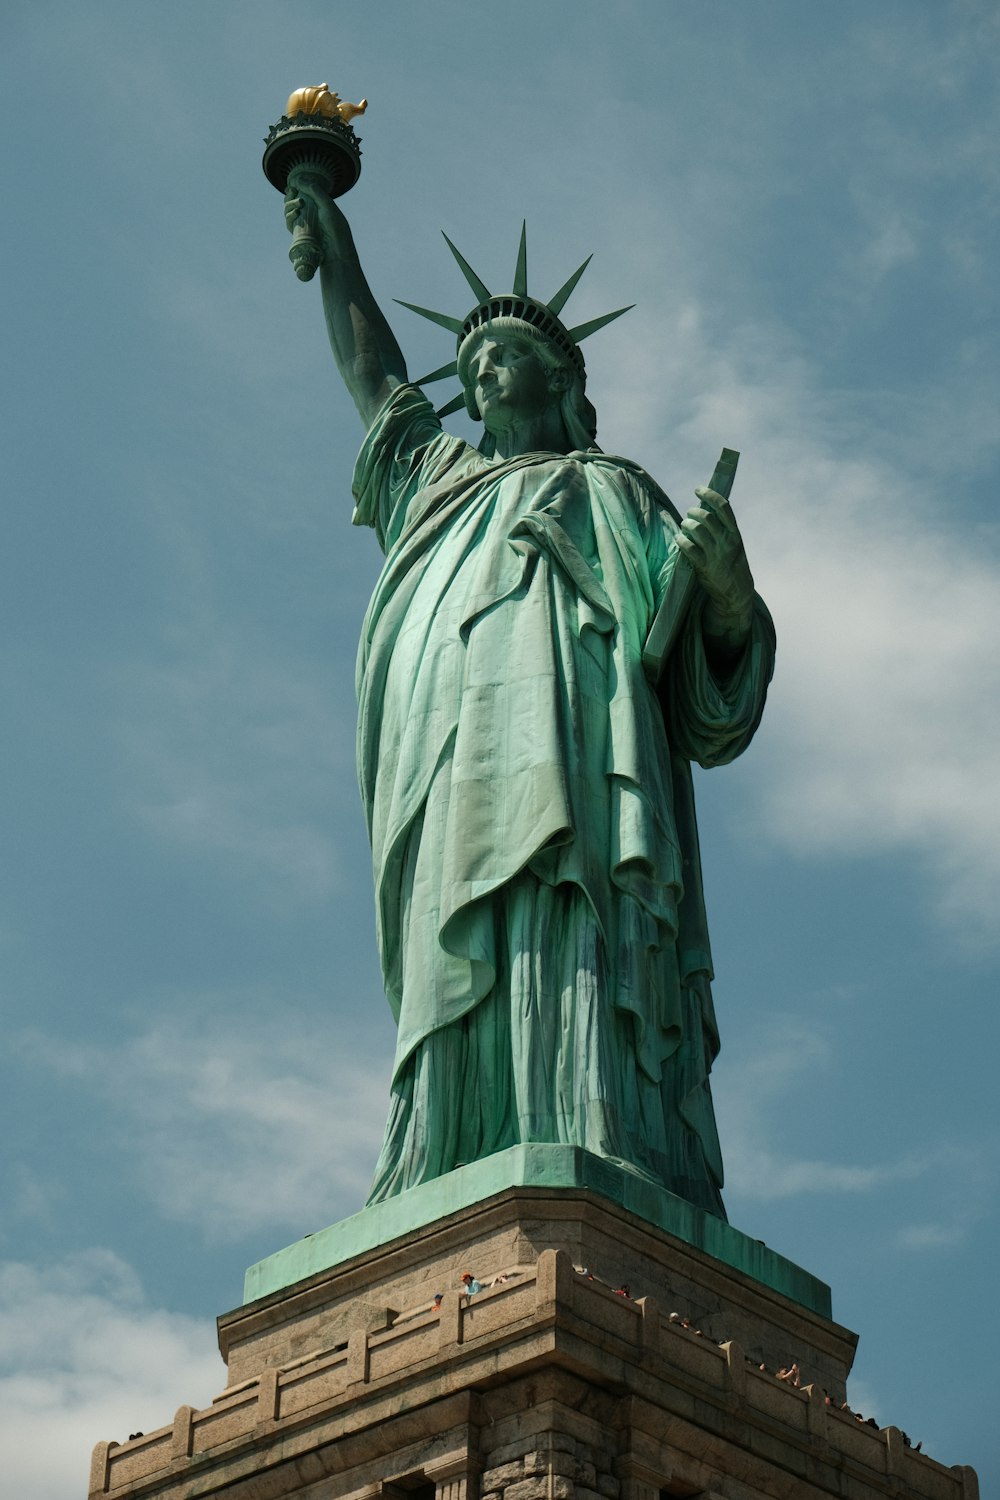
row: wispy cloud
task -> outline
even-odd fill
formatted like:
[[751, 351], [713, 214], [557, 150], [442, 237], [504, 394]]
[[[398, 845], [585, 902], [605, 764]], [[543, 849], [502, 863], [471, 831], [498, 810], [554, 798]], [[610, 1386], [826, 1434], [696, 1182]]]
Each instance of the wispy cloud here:
[[885, 1403], [881, 1400], [872, 1383], [862, 1377], [851, 1375], [848, 1384], [848, 1399], [851, 1410], [865, 1417], [874, 1416], [881, 1424], [893, 1421], [893, 1416], [887, 1412]]
[[861, 253], [862, 262], [871, 276], [880, 279], [901, 265], [913, 259], [918, 253], [917, 237], [898, 212], [890, 216], [873, 225], [870, 236]]
[[[386, 1114], [388, 1095], [387, 1067], [360, 1056], [334, 1058], [332, 1034], [319, 1046], [312, 1031], [290, 1015], [278, 1025], [254, 1024], [245, 1036], [209, 1022], [174, 1020], [150, 1028], [114, 1047], [70, 1044], [36, 1034], [20, 1037], [18, 1046], [23, 1062], [78, 1082], [121, 1119], [120, 1148], [137, 1187], [168, 1220], [195, 1224], [213, 1241], [232, 1239], [262, 1226], [306, 1233], [359, 1208], [366, 1196]], [[215, 997], [204, 996], [205, 1013], [212, 1013]]]
[[923, 1203], [913, 1206], [895, 1237], [895, 1242], [901, 1249], [919, 1254], [951, 1251], [970, 1242], [993, 1210], [1000, 1187], [1000, 1156], [995, 1127], [987, 1131], [980, 1131], [974, 1145], [964, 1148], [953, 1145], [932, 1154], [929, 1164], [934, 1170], [936, 1189]]
[[0, 1229], [0, 1242], [5, 1242], [15, 1228], [30, 1226], [35, 1233], [43, 1233], [52, 1227], [57, 1211], [63, 1204], [64, 1194], [58, 1181], [41, 1179], [22, 1162], [12, 1162], [9, 1182], [3, 1184], [8, 1195], [4, 1208], [3, 1225]]
[[914, 1250], [934, 1250], [953, 1247], [963, 1242], [967, 1236], [969, 1225], [964, 1222], [937, 1223], [927, 1222], [905, 1226], [899, 1231], [897, 1242], [902, 1248]]
[[225, 1370], [214, 1347], [213, 1330], [205, 1322], [150, 1306], [133, 1269], [112, 1251], [95, 1247], [48, 1265], [0, 1262], [0, 1448], [4, 1455], [5, 1490], [23, 1500], [56, 1500], [85, 1492], [92, 1448], [99, 1439], [125, 1440], [131, 1430], [151, 1431], [170, 1422], [180, 1400], [203, 1406], [225, 1385]]
[[815, 1027], [791, 1016], [760, 1018], [756, 1044], [741, 1053], [739, 1066], [725, 1069], [725, 1085], [716, 1090], [716, 1105], [731, 1193], [760, 1203], [804, 1196], [842, 1195], [859, 1196], [928, 1177], [969, 1180], [977, 1165], [966, 1152], [923, 1141], [903, 1156], [844, 1162], [811, 1152], [808, 1123], [797, 1103], [789, 1114], [787, 1102], [806, 1079], [815, 1080], [841, 1063], [835, 1043]]

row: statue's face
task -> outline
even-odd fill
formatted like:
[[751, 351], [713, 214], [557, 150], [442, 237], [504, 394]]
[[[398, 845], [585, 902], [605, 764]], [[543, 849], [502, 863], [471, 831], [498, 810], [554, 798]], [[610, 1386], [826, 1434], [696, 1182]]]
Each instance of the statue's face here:
[[542, 413], [558, 396], [561, 383], [540, 358], [532, 341], [505, 334], [497, 337], [487, 334], [477, 346], [469, 363], [469, 377], [473, 384], [476, 402], [488, 432], [497, 433]]

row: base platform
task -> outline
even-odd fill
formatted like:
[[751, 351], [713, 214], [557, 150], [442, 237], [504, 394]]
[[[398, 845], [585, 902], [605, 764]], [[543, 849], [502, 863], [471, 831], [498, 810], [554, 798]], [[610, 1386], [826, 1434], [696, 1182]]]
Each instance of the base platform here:
[[456, 1170], [364, 1210], [328, 1228], [307, 1237], [252, 1266], [245, 1275], [244, 1298], [248, 1303], [402, 1238], [414, 1236], [436, 1222], [463, 1213], [507, 1190], [589, 1191], [786, 1297], [828, 1319], [831, 1315], [830, 1288], [809, 1273], [717, 1217], [698, 1208], [633, 1171], [577, 1147], [548, 1144], [532, 1144], [513, 1147]]

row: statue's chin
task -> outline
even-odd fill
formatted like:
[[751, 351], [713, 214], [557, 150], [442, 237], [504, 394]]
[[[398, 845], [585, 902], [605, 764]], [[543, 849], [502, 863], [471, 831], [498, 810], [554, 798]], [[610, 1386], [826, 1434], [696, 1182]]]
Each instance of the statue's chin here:
[[488, 431], [497, 435], [516, 427], [528, 426], [539, 418], [542, 414], [536, 407], [529, 410], [511, 404], [500, 393], [479, 404], [484, 425]]
[[508, 430], [514, 424], [506, 419], [508, 414], [491, 404], [481, 413], [484, 427], [492, 436], [498, 436]]

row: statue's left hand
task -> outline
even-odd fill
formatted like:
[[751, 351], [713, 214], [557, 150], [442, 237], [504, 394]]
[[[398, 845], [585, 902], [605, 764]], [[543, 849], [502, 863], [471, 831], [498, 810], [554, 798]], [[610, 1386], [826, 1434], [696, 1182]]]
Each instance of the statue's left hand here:
[[707, 596], [703, 619], [704, 628], [709, 635], [734, 642], [749, 631], [754, 594], [754, 586], [739, 529], [728, 501], [713, 490], [700, 488], [694, 491], [700, 503], [689, 511], [676, 538], [677, 545], [692, 566]]

